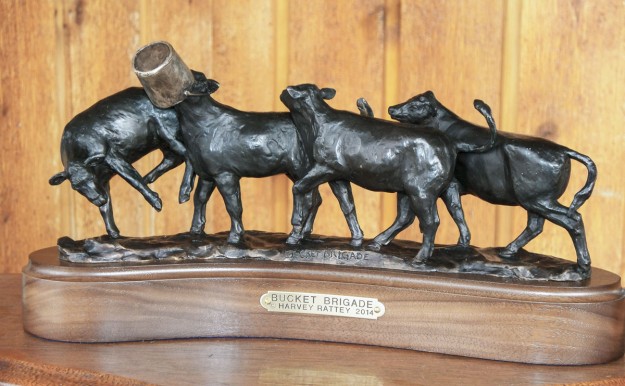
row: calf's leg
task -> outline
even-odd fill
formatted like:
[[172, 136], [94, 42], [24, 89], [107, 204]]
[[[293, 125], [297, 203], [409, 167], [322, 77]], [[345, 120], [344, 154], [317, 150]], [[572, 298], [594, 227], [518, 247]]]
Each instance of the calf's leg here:
[[357, 247], [361, 245], [364, 235], [357, 219], [351, 186], [349, 182], [342, 180], [337, 180], [335, 181], [330, 181], [329, 184], [333, 193], [338, 200], [343, 214], [347, 222], [352, 237], [350, 243], [350, 245]]
[[528, 218], [527, 225], [523, 232], [503, 250], [499, 254], [499, 256], [505, 259], [514, 259], [519, 250], [525, 246], [542, 232], [545, 219], [539, 215], [528, 211]]
[[468, 247], [470, 243], [471, 235], [467, 224], [465, 218], [461, 202], [459, 187], [459, 182], [454, 179], [443, 193], [441, 197], [458, 228], [460, 233], [458, 245], [464, 247]]
[[179, 203], [183, 203], [189, 200], [193, 185], [194, 172], [188, 157], [186, 147], [181, 142], [176, 139], [176, 133], [179, 125], [177, 120], [162, 118], [163, 122], [157, 119], [151, 120], [148, 124], [156, 127], [156, 131], [158, 135], [170, 148], [173, 152], [184, 159], [185, 165], [185, 169], [179, 192]]
[[164, 156], [161, 162], [152, 170], [148, 174], [143, 177], [145, 183], [149, 184], [154, 182], [164, 174], [182, 163], [183, 159], [178, 156], [174, 153], [168, 150], [162, 150]]
[[293, 228], [289, 236], [286, 241], [287, 244], [294, 245], [300, 243], [304, 236], [304, 225], [311, 214], [313, 204], [311, 199], [305, 199], [305, 195], [320, 185], [333, 179], [333, 169], [319, 164], [316, 164], [307, 174], [296, 182], [293, 187], [294, 203], [293, 207], [292, 224]]
[[418, 195], [409, 195], [413, 210], [419, 220], [419, 226], [423, 236], [423, 242], [422, 247], [412, 262], [414, 264], [425, 262], [433, 254], [435, 235], [440, 222], [438, 215], [436, 204], [437, 195], [430, 196], [432, 195], [422, 193]]
[[313, 194], [311, 192], [307, 193], [298, 193], [293, 190], [293, 204], [291, 222], [293, 228], [286, 241], [287, 244], [292, 245], [297, 245], [305, 237], [306, 232], [312, 232], [312, 223], [314, 215], [316, 215], [316, 210], [313, 210], [314, 204]]
[[136, 169], [122, 158], [114, 154], [109, 153], [106, 157], [105, 160], [108, 165], [112, 169], [132, 186], [139, 191], [150, 204], [159, 212], [162, 208], [162, 203], [157, 193], [151, 190], [145, 183]]
[[375, 251], [379, 251], [382, 245], [388, 245], [396, 236], [398, 234], [412, 224], [415, 218], [415, 215], [411, 208], [410, 198], [406, 194], [398, 193], [397, 196], [397, 216], [393, 224], [387, 229], [374, 238], [374, 240], [366, 247]]
[[318, 189], [314, 189], [305, 195], [306, 200], [311, 200], [311, 204], [310, 213], [306, 220], [304, 221], [303, 230], [304, 237], [309, 237], [312, 232], [313, 227], [315, 218], [319, 208], [322, 202], [322, 199]]
[[215, 187], [215, 183], [213, 181], [200, 179], [194, 195], [194, 211], [190, 233], [195, 234], [202, 234], [204, 230], [206, 221], [205, 216], [207, 203]]
[[231, 173], [222, 173], [214, 178], [218, 189], [223, 198], [228, 213], [231, 219], [231, 229], [228, 238], [228, 243], [235, 244], [241, 242], [244, 232], [242, 221], [242, 212], [243, 210], [241, 201], [239, 179], [240, 178]]
[[[411, 199], [406, 195], [402, 193], [398, 193], [397, 210], [397, 216], [394, 223], [387, 229], [376, 237], [368, 246], [368, 248], [376, 251], [380, 250], [382, 245], [387, 245], [402, 231], [412, 224], [415, 218], [415, 215], [411, 207]], [[461, 203], [458, 182], [450, 184], [441, 197], [445, 203], [449, 212], [459, 228], [460, 236], [458, 244], [464, 247], [469, 246], [470, 240], [470, 233], [465, 220]]]
[[103, 189], [106, 193], [107, 197], [106, 203], [100, 206], [99, 210], [104, 222], [107, 233], [111, 238], [118, 238], [120, 235], [119, 229], [117, 227], [114, 220], [112, 202], [110, 194], [110, 187], [108, 182], [103, 185]]
[[590, 271], [591, 260], [587, 246], [584, 226], [581, 215], [576, 211], [569, 215], [569, 208], [562, 205], [556, 201], [551, 201], [537, 202], [523, 207], [536, 213], [557, 225], [561, 226], [567, 230], [572, 239], [576, 251], [577, 259], [577, 263], [580, 271], [587, 275]]

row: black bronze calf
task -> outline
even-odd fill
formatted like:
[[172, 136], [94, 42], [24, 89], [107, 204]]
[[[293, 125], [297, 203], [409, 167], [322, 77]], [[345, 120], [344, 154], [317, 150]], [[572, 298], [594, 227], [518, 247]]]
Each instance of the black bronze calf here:
[[[53, 185], [58, 185], [68, 178], [73, 188], [87, 198], [90, 202], [99, 207], [108, 234], [114, 238], [119, 236], [119, 231], [114, 221], [109, 190], [109, 180], [117, 173], [142, 194], [155, 209], [160, 210], [162, 206], [160, 197], [145, 184], [150, 183], [185, 160], [185, 149], [177, 138], [179, 125], [175, 110], [171, 109], [159, 109], [152, 104], [142, 88], [129, 88], [102, 100], [76, 116], [66, 125], [61, 142], [61, 155], [65, 170], [53, 176], [49, 182]], [[143, 179], [131, 164], [155, 149], [161, 149], [165, 158]], [[179, 197], [181, 201], [186, 201], [192, 188], [192, 170], [188, 162]]]
[[[226, 208], [231, 218], [231, 229], [227, 242], [238, 243], [243, 236], [242, 209], [239, 181], [241, 177], [261, 177], [284, 174], [294, 181], [304, 176], [312, 166], [311, 158], [303, 140], [298, 133], [289, 113], [265, 113], [240, 111], [216, 101], [205, 92], [211, 81], [196, 81], [185, 100], [175, 107], [179, 113], [181, 129], [191, 162], [200, 179], [194, 198], [194, 214], [191, 233], [200, 233], [204, 229], [206, 204], [216, 185], [225, 202]], [[356, 218], [350, 184], [344, 181], [336, 181], [330, 186], [339, 200], [351, 231], [353, 245], [360, 245], [363, 235]], [[294, 208], [311, 208], [305, 221], [294, 224], [300, 232], [297, 237], [291, 237], [286, 241], [292, 244], [297, 243], [311, 231], [316, 211], [321, 203], [321, 195], [315, 189], [305, 196], [294, 196]]]
[[[494, 204], [522, 206], [528, 213], [528, 222], [525, 230], [500, 253], [503, 258], [513, 258], [520, 249], [542, 232], [545, 219], [565, 228], [571, 236], [576, 250], [578, 265], [582, 271], [588, 271], [590, 267], [590, 258], [586, 243], [584, 227], [581, 216], [577, 210], [590, 196], [594, 186], [597, 174], [596, 166], [589, 157], [544, 139], [501, 132], [492, 150], [479, 154], [462, 154], [458, 156], [454, 179], [452, 185], [458, 194], [472, 194]], [[486, 130], [464, 121], [445, 107], [437, 100], [431, 91], [416, 96], [403, 103], [389, 108], [389, 114], [397, 121], [431, 127], [453, 138], [480, 143], [486, 136]], [[583, 188], [575, 194], [572, 204], [567, 208], [557, 201], [566, 189], [570, 175], [570, 159], [578, 160], [588, 168], [588, 179]], [[463, 224], [456, 221], [457, 225], [462, 229]]]
[[[335, 90], [326, 88], [320, 90], [316, 85], [307, 84], [287, 88], [281, 95], [281, 100], [291, 111], [295, 123], [301, 131], [308, 132], [314, 140], [313, 152], [315, 165], [304, 177], [296, 182], [293, 189], [296, 194], [306, 193], [323, 183], [338, 180], [348, 180], [370, 190], [399, 193], [401, 202], [404, 196], [420, 221], [420, 229], [424, 235], [422, 247], [414, 261], [422, 261], [431, 256], [439, 220], [436, 207], [436, 200], [447, 188], [453, 176], [453, 169], [458, 151], [475, 151], [487, 149], [492, 146], [496, 137], [496, 128], [492, 128], [490, 142], [487, 137], [483, 145], [474, 145], [450, 138], [433, 130], [422, 129], [333, 109], [323, 100], [334, 98]], [[482, 112], [489, 109], [477, 100], [476, 105]], [[365, 114], [369, 114], [365, 106], [358, 106]], [[292, 231], [297, 236], [298, 229]]]

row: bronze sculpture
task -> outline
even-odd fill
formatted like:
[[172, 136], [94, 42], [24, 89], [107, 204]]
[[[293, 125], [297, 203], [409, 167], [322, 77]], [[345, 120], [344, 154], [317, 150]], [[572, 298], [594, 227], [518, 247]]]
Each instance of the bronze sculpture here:
[[[439, 220], [435, 205], [437, 198], [442, 198], [460, 230], [459, 246], [469, 249], [470, 235], [460, 200], [461, 194], [472, 193], [494, 203], [517, 204], [528, 210], [528, 228], [499, 255], [509, 260], [541, 230], [545, 218], [564, 226], [571, 233], [578, 255], [579, 274], [566, 271], [550, 276], [565, 280], [589, 276], [590, 263], [581, 217], [576, 210], [591, 194], [597, 170], [589, 158], [548, 141], [505, 134], [499, 137], [489, 107], [477, 99], [473, 105], [487, 119], [488, 129], [470, 124], [443, 107], [430, 91], [389, 109], [391, 116], [402, 123], [396, 123], [373, 118], [373, 111], [363, 98], [356, 102], [362, 116], [332, 109], [324, 100], [334, 97], [335, 90], [308, 84], [288, 88], [279, 96], [291, 113], [241, 111], [217, 102], [211, 95], [220, 87], [217, 82], [189, 69], [167, 42], [156, 42], [138, 51], [133, 63], [153, 106], [140, 89], [130, 89], [105, 99], [71, 120], [61, 143], [65, 170], [50, 179], [53, 185], [70, 178], [74, 188], [100, 208], [109, 236], [118, 238], [119, 232], [114, 223], [108, 192], [108, 181], [116, 172], [138, 189], [155, 208], [160, 209], [160, 198], [145, 185], [185, 160], [186, 168], [179, 196], [179, 202], [187, 201], [195, 173], [200, 177], [195, 193], [191, 235], [203, 235], [206, 205], [215, 187], [220, 190], [231, 218], [231, 227], [227, 240], [231, 244], [241, 243], [244, 232], [239, 186], [241, 177], [260, 177], [283, 173], [294, 181], [293, 194], [292, 231], [286, 240], [286, 244], [297, 245], [309, 237], [321, 199], [316, 186], [328, 181], [339, 201], [352, 235], [350, 243], [353, 247], [361, 246], [363, 235], [357, 220], [349, 180], [369, 189], [398, 193], [396, 221], [367, 245], [368, 250], [378, 251], [418, 217], [424, 244], [412, 262], [418, 268], [432, 255]], [[559, 206], [556, 201], [566, 186], [570, 165], [569, 157], [578, 160], [589, 168], [587, 185], [577, 194], [570, 208]], [[143, 179], [129, 164], [157, 147], [164, 151], [165, 159]], [[534, 181], [527, 181], [520, 169], [531, 174]], [[115, 136], [117, 132], [125, 132], [124, 142]], [[92, 247], [105, 252], [109, 247]], [[75, 245], [65, 240], [62, 245]]]
[[[201, 233], [204, 227], [206, 203], [215, 187], [219, 189], [231, 219], [231, 229], [228, 239], [229, 243], [239, 243], [243, 238], [242, 209], [239, 182], [240, 177], [264, 177], [284, 173], [292, 180], [298, 180], [310, 170], [312, 163], [304, 140], [299, 134], [288, 113], [274, 113], [244, 112], [217, 102], [206, 92], [213, 80], [199, 80], [194, 83], [187, 98], [175, 106], [180, 118], [181, 130], [194, 170], [200, 178], [194, 199], [194, 212], [191, 233]], [[350, 185], [344, 181], [332, 181], [332, 190], [339, 200], [352, 234], [351, 245], [358, 246], [362, 243], [363, 233], [357, 221]], [[296, 244], [310, 235], [317, 209], [321, 203], [321, 197], [316, 189], [303, 196], [294, 195], [294, 208], [308, 205], [309, 211], [306, 219], [293, 218], [294, 226], [301, 230], [301, 237], [287, 239], [287, 243]]]
[[[591, 195], [597, 176], [596, 166], [589, 157], [545, 139], [501, 132], [493, 148], [482, 153], [464, 153], [459, 155], [451, 184], [453, 195], [442, 197], [462, 234], [467, 227], [463, 217], [455, 216], [451, 208], [460, 206], [460, 195], [471, 194], [494, 204], [522, 206], [528, 212], [527, 226], [519, 236], [500, 252], [500, 256], [513, 260], [520, 249], [541, 233], [545, 219], [565, 228], [572, 238], [576, 250], [578, 266], [587, 275], [590, 269], [590, 257], [587, 246], [583, 221], [577, 210]], [[456, 139], [467, 139], [478, 143], [487, 137], [486, 130], [466, 122], [441, 104], [429, 90], [389, 109], [391, 117], [401, 122], [413, 124], [434, 129]], [[570, 207], [565, 207], [557, 201], [564, 192], [569, 182], [571, 158], [581, 163], [588, 169], [588, 178], [581, 190], [576, 193]], [[461, 238], [460, 244], [468, 244], [469, 234]], [[404, 206], [401, 210], [405, 212], [408, 208]]]
[[[420, 222], [420, 229], [424, 235], [422, 248], [414, 259], [417, 264], [432, 256], [435, 236], [439, 221], [435, 203], [438, 197], [446, 191], [451, 180], [456, 157], [458, 151], [475, 152], [487, 150], [493, 146], [496, 136], [496, 127], [492, 124], [490, 138], [480, 144], [472, 144], [462, 140], [451, 140], [444, 135], [437, 135], [432, 131], [370, 118], [332, 109], [325, 101], [334, 97], [335, 90], [327, 88], [320, 89], [312, 83], [288, 87], [281, 95], [281, 100], [289, 109], [298, 128], [315, 138], [313, 152], [315, 164], [311, 170], [293, 186], [294, 194], [304, 194], [323, 183], [341, 179], [345, 179], [371, 190], [398, 192], [398, 206], [408, 205]], [[402, 224], [390, 228], [375, 238], [373, 244], [389, 243], [402, 228]], [[488, 108], [480, 101], [476, 101], [475, 106], [484, 116], [488, 116]], [[291, 237], [298, 234], [298, 229], [294, 228]]]
[[[146, 185], [154, 181], [163, 174], [185, 161], [186, 149], [180, 141], [178, 117], [173, 109], [162, 109], [154, 106], [142, 88], [134, 87], [119, 92], [98, 102], [72, 119], [66, 126], [61, 141], [61, 156], [65, 170], [54, 175], [48, 182], [52, 185], [57, 185], [66, 180], [70, 181], [72, 188], [84, 196], [99, 209], [109, 236], [115, 238], [119, 237], [119, 231], [114, 220], [108, 181], [117, 173], [142, 194], [145, 198], [157, 211], [161, 210], [162, 204], [158, 195]], [[131, 164], [157, 148], [163, 152], [164, 157], [160, 164], [143, 178]], [[180, 203], [188, 200], [192, 186], [192, 169], [187, 161], [184, 177], [179, 196]]]

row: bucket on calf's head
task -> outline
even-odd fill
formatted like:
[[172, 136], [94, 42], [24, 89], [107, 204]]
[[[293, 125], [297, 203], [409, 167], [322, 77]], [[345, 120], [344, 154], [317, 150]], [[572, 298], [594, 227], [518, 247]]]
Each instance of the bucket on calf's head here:
[[149, 44], [139, 49], [136, 53], [133, 59], [133, 67], [136, 74], [153, 104], [160, 108], [169, 108], [183, 101], [186, 97], [195, 80], [192, 72], [182, 60], [171, 45], [164, 41], [157, 41]]

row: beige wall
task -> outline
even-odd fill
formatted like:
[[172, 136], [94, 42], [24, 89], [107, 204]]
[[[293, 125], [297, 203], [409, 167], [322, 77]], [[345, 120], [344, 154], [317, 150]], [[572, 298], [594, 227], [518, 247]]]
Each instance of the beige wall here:
[[[478, 97], [489, 103], [502, 130], [546, 137], [593, 157], [599, 167], [599, 178], [594, 195], [582, 208], [594, 266], [625, 274], [624, 255], [625, 191], [622, 148], [625, 141], [625, 5], [624, 1], [484, 0], [460, 1], [372, 0], [176, 1], [154, 0], [128, 1], [89, 0], [75, 1], [1, 1], [0, 6], [0, 128], [0, 272], [19, 272], [31, 250], [54, 245], [58, 237], [84, 238], [105, 233], [98, 210], [68, 186], [50, 187], [46, 180], [62, 168], [58, 147], [64, 124], [73, 116], [104, 97], [138, 82], [130, 67], [131, 56], [141, 46], [153, 40], [168, 40], [191, 67], [205, 72], [222, 83], [216, 99], [239, 108], [259, 111], [284, 110], [277, 96], [286, 85], [308, 81], [338, 89], [334, 107], [354, 110], [357, 97], [366, 97], [380, 117], [389, 105], [431, 88], [445, 105], [469, 120], [484, 124], [471, 102]], [[192, 204], [178, 205], [176, 200], [181, 171], [176, 169], [153, 185], [164, 201], [164, 210], [157, 214], [138, 193], [117, 177], [111, 183], [116, 221], [123, 235], [146, 235], [184, 232], [189, 228]], [[288, 231], [291, 205], [289, 180], [282, 177], [243, 181], [244, 221], [247, 229]], [[465, 208], [476, 246], [506, 245], [523, 229], [526, 219], [523, 209], [496, 207], [465, 196]], [[360, 221], [369, 238], [389, 225], [395, 214], [395, 196], [354, 189]], [[548, 223], [543, 234], [528, 246], [529, 250], [575, 259], [574, 249], [566, 231]], [[335, 200], [324, 186], [324, 202], [314, 231], [342, 236], [349, 233]], [[221, 199], [216, 192], [207, 211], [208, 232], [226, 230], [230, 226]], [[443, 209], [437, 243], [453, 243], [457, 238], [456, 226]], [[585, 169], [575, 165], [569, 191], [561, 201], [567, 205], [586, 179]], [[139, 162], [137, 168], [144, 174], [161, 159], [156, 153]], [[399, 237], [420, 239], [416, 224]]]

